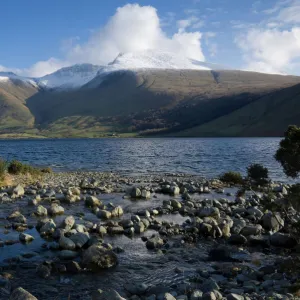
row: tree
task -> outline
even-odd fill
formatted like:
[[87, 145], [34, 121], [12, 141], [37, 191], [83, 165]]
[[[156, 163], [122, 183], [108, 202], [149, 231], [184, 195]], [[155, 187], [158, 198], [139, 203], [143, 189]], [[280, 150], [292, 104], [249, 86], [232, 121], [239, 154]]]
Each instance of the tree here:
[[247, 172], [248, 178], [249, 178], [253, 180], [258, 184], [266, 184], [268, 181], [268, 169], [260, 164], [252, 164], [247, 168]]
[[299, 176], [300, 170], [300, 128], [294, 125], [290, 125], [284, 135], [284, 139], [280, 141], [280, 146], [275, 155], [275, 159], [280, 162], [283, 168], [285, 174], [290, 177], [295, 178]]

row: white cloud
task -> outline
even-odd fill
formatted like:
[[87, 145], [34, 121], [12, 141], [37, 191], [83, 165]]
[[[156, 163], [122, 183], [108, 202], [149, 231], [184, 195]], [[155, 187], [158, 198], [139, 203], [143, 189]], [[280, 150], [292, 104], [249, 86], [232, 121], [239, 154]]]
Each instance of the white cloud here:
[[267, 29], [250, 29], [245, 36], [245, 33], [236, 39], [237, 45], [243, 50], [245, 61], [246, 59], [247, 64], [246, 68], [250, 70], [269, 73], [291, 73], [295, 71], [295, 65], [299, 63], [300, 55], [300, 27], [295, 27], [289, 30]]

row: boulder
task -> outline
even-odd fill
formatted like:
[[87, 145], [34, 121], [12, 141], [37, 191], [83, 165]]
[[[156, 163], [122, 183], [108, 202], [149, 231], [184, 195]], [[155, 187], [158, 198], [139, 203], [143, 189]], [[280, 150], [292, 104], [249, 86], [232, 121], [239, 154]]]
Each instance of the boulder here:
[[147, 240], [146, 245], [147, 249], [156, 249], [162, 247], [164, 245], [164, 241], [158, 236], [155, 236]]
[[19, 211], [16, 211], [14, 212], [6, 218], [10, 221], [16, 223], [20, 223], [24, 224], [28, 221], [27, 220]]
[[112, 227], [108, 227], [107, 232], [112, 235], [117, 234], [123, 234], [124, 232], [124, 228], [121, 226], [114, 226]]
[[27, 291], [22, 288], [23, 287], [17, 287], [11, 294], [9, 300], [38, 300], [38, 299]]
[[82, 265], [86, 268], [93, 271], [97, 271], [102, 269], [106, 269], [110, 268], [114, 266], [118, 263], [118, 259], [115, 253], [112, 251], [104, 247], [103, 245], [99, 244], [94, 244], [84, 251], [82, 259]]
[[169, 190], [171, 195], [175, 196], [180, 194], [180, 190], [178, 186], [171, 186]]
[[54, 221], [51, 219], [47, 221], [40, 229], [40, 234], [45, 235], [52, 235], [52, 234], [55, 230], [56, 229], [56, 225]]
[[112, 217], [112, 213], [110, 211], [104, 210], [99, 210], [97, 213], [97, 217], [105, 220], [110, 219]]
[[53, 204], [52, 204], [48, 211], [51, 216], [52, 214], [52, 216], [64, 214], [64, 208], [61, 206], [55, 203]]
[[280, 214], [274, 214], [271, 212], [269, 212], [262, 217], [262, 224], [263, 228], [269, 231], [275, 232], [279, 231], [283, 226], [284, 228], [284, 220], [278, 215]]
[[43, 207], [45, 206], [40, 205], [38, 206], [37, 206], [36, 210], [35, 215], [40, 216], [47, 216], [48, 212], [47, 213], [47, 208]]
[[285, 234], [277, 232], [270, 236], [270, 243], [271, 245], [276, 247], [291, 248], [295, 247], [297, 244], [297, 242], [295, 238], [287, 234]]
[[132, 282], [134, 283], [129, 283], [125, 285], [124, 286], [125, 290], [129, 292], [129, 293], [133, 295], [137, 295], [140, 296], [145, 294], [149, 288], [149, 286], [144, 283], [140, 283]]
[[69, 250], [61, 250], [63, 251], [59, 251], [58, 256], [61, 260], [70, 260], [74, 259], [79, 256], [78, 252]]
[[243, 245], [247, 243], [247, 238], [244, 236], [240, 234], [232, 234], [228, 240], [229, 243], [235, 245]]
[[17, 186], [13, 188], [12, 193], [14, 196], [19, 197], [23, 196], [25, 193], [25, 191], [22, 185], [18, 184], [20, 185], [17, 185]]
[[59, 246], [64, 250], [74, 250], [76, 247], [75, 243], [69, 238], [62, 236], [59, 240]]
[[242, 296], [237, 294], [232, 293], [228, 295], [227, 295], [226, 299], [229, 300], [242, 300], [246, 299]]
[[251, 216], [254, 216], [258, 218], [259, 219], [261, 219], [264, 214], [263, 213], [261, 210], [255, 207], [251, 207], [247, 209], [247, 213]]
[[111, 212], [111, 216], [114, 217], [118, 217], [122, 216], [124, 212], [123, 211], [122, 207], [120, 206], [118, 206], [114, 208]]
[[174, 199], [172, 199], [171, 202], [171, 206], [175, 209], [180, 209], [182, 206], [180, 202]]
[[151, 194], [150, 191], [143, 189], [145, 190], [142, 190], [141, 194], [141, 198], [146, 199], [150, 199], [151, 198]]
[[95, 292], [92, 293], [92, 300], [126, 300], [125, 298], [121, 297], [119, 293], [116, 291], [112, 289], [109, 289], [105, 291], [103, 291], [99, 289]]
[[87, 196], [85, 200], [85, 205], [88, 207], [99, 207], [103, 204], [102, 203], [97, 197], [91, 196]]
[[34, 237], [28, 234], [24, 233], [20, 233], [19, 238], [20, 241], [24, 243], [28, 243], [34, 240]]
[[141, 190], [139, 188], [135, 187], [133, 187], [130, 193], [131, 198], [140, 198], [142, 195]]
[[143, 222], [142, 221], [134, 224], [134, 229], [135, 233], [143, 233], [145, 230], [145, 226]]
[[246, 237], [247, 236], [254, 235], [258, 235], [260, 234], [262, 230], [262, 226], [260, 225], [248, 225], [246, 226], [242, 229], [241, 234]]
[[214, 217], [218, 218], [220, 217], [220, 213], [218, 208], [214, 207], [205, 207], [201, 209], [198, 215], [200, 216], [198, 217]]
[[81, 248], [89, 241], [89, 237], [88, 233], [80, 233], [80, 232], [70, 236], [70, 241], [71, 239], [74, 243], [76, 247], [77, 248]]
[[66, 231], [70, 231], [73, 227], [75, 224], [75, 218], [72, 216], [67, 216], [63, 221], [60, 227], [66, 230]]

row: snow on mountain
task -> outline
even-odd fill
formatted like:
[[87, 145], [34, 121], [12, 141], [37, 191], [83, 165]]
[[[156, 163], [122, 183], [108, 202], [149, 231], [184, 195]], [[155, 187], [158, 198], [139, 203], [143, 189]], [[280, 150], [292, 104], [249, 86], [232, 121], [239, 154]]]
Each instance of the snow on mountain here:
[[150, 50], [146, 50], [148, 51], [143, 51], [132, 53], [119, 54], [115, 60], [104, 67], [99, 71], [98, 75], [117, 71], [126, 70], [151, 69], [176, 69], [178, 70], [182, 69], [199, 70], [211, 70], [208, 64], [190, 59], [173, 53], [156, 51]]
[[81, 87], [82, 86], [94, 78], [101, 67], [96, 65], [88, 64], [79, 64], [63, 68], [53, 73], [37, 79], [36, 80], [40, 87], [55, 89], [54, 88], [64, 89]]
[[16, 73], [10, 72], [0, 72], [0, 84], [1, 82], [10, 83], [10, 82], [12, 83], [16, 81], [20, 81], [24, 84], [30, 85], [36, 87], [37, 87], [37, 84], [34, 79], [21, 76], [14, 74]]

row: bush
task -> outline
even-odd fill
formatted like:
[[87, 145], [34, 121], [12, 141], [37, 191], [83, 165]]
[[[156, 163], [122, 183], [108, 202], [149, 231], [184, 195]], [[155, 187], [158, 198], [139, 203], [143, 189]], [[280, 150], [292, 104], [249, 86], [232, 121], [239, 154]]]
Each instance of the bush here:
[[13, 160], [9, 163], [8, 167], [8, 171], [11, 175], [12, 174], [16, 175], [24, 173], [24, 163], [23, 165], [20, 161], [14, 160]]
[[288, 191], [287, 199], [292, 206], [297, 210], [299, 211], [300, 209], [300, 185], [299, 183], [297, 184], [292, 185]]
[[44, 173], [53, 173], [53, 170], [49, 167], [44, 168], [40, 169], [41, 172]]
[[248, 178], [253, 180], [258, 184], [266, 184], [268, 181], [268, 169], [265, 167], [259, 164], [251, 164], [247, 169]]
[[7, 167], [7, 165], [6, 161], [5, 161], [1, 159], [0, 160], [0, 180], [3, 180], [4, 179]]
[[220, 180], [225, 183], [234, 184], [243, 184], [244, 182], [244, 180], [242, 176], [239, 172], [235, 172], [231, 171], [225, 173], [220, 176]]

